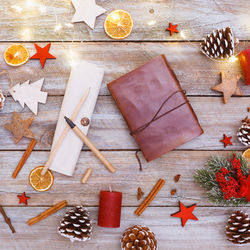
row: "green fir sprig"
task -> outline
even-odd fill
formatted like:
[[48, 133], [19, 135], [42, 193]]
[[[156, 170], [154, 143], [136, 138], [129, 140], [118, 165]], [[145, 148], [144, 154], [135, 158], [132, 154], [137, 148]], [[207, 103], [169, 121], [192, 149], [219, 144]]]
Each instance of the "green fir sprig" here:
[[229, 170], [233, 169], [230, 161], [234, 156], [238, 159], [240, 159], [241, 165], [241, 169], [244, 176], [248, 176], [249, 170], [248, 161], [240, 154], [236, 153], [232, 153], [227, 157], [213, 155], [206, 163], [206, 167], [196, 170], [194, 176], [194, 180], [207, 190], [207, 194], [210, 202], [226, 206], [238, 206], [247, 204], [246, 198], [235, 198], [233, 197], [228, 200], [224, 199], [223, 193], [220, 189], [220, 185], [216, 180], [216, 173], [220, 171], [223, 167]]

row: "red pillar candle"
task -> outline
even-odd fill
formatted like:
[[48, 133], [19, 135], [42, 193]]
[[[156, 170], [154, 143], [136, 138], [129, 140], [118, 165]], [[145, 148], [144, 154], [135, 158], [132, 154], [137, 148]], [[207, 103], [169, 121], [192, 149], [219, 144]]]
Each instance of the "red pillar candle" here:
[[98, 225], [102, 227], [106, 227], [115, 228], [120, 227], [121, 210], [122, 202], [122, 193], [120, 192], [100, 191], [99, 211], [98, 220]]
[[238, 56], [244, 76], [245, 80], [245, 84], [248, 85], [250, 85], [250, 49], [248, 49], [243, 51], [238, 55]]

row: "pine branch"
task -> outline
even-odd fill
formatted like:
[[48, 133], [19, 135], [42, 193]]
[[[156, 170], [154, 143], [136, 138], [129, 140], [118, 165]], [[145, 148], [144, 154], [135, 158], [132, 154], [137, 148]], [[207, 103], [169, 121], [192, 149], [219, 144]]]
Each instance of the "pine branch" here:
[[194, 176], [194, 180], [207, 190], [208, 199], [213, 203], [228, 206], [236, 206], [248, 204], [245, 198], [232, 198], [228, 200], [224, 199], [224, 195], [220, 188], [219, 184], [216, 180], [216, 172], [219, 172], [223, 167], [229, 170], [233, 169], [232, 168], [232, 164], [230, 160], [231, 160], [235, 157], [240, 160], [241, 164], [241, 168], [243, 175], [248, 176], [249, 172], [249, 168], [247, 161], [241, 154], [233, 153], [226, 157], [213, 155], [206, 163], [206, 167], [196, 170]]
[[207, 161], [206, 165], [209, 169], [210, 171], [217, 172], [223, 167], [227, 169], [230, 169], [230, 164], [226, 158], [225, 157], [215, 156], [217, 155], [213, 156], [212, 156], [210, 160]]
[[205, 188], [209, 190], [213, 188], [215, 186], [217, 186], [217, 182], [215, 180], [215, 174], [205, 169], [198, 169], [196, 172], [196, 174], [194, 176], [195, 181], [199, 183], [201, 187]]

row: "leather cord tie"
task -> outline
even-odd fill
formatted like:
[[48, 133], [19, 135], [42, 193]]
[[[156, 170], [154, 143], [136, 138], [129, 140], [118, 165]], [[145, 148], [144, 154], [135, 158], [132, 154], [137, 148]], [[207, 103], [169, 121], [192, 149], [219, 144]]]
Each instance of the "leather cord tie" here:
[[130, 132], [130, 135], [134, 135], [140, 132], [141, 132], [147, 128], [150, 124], [164, 116], [173, 111], [179, 108], [189, 102], [188, 100], [183, 103], [162, 114], [158, 116], [159, 113], [164, 106], [168, 101], [169, 100], [176, 94], [180, 92], [183, 92], [181, 93], [186, 94], [186, 91], [184, 90], [179, 90], [174, 92], [169, 96], [168, 96], [164, 102], [163, 102], [158, 110], [150, 121], [141, 126], [134, 130], [135, 131]]

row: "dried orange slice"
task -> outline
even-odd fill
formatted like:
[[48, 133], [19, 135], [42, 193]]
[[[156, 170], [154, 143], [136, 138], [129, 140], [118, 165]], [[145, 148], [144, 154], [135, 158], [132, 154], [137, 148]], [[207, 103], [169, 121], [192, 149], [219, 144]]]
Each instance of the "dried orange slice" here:
[[114, 39], [123, 39], [129, 36], [132, 31], [133, 27], [133, 20], [131, 16], [127, 11], [121, 10], [113, 10], [106, 18], [104, 24], [104, 28], [107, 35]]
[[245, 151], [244, 150], [243, 157], [247, 159], [250, 164], [250, 148], [248, 149]]
[[43, 177], [41, 174], [42, 171], [44, 166], [40, 166], [38, 167], [37, 167], [30, 172], [29, 179], [30, 184], [36, 191], [43, 192], [49, 190], [53, 184], [54, 180], [54, 178], [52, 173], [49, 169]]
[[20, 44], [13, 44], [5, 50], [4, 54], [4, 58], [6, 63], [11, 66], [19, 66], [25, 64], [29, 59], [29, 52], [27, 48]]

